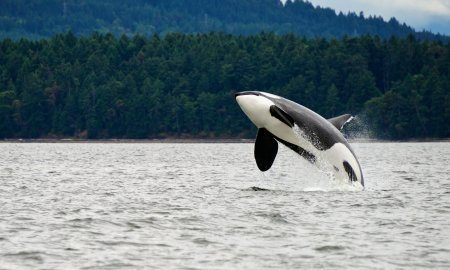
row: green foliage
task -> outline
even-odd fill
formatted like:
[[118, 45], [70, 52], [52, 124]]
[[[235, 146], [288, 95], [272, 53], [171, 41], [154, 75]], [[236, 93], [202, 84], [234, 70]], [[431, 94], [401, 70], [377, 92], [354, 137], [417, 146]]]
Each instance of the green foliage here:
[[262, 31], [268, 32], [272, 31], [278, 34], [293, 33], [310, 38], [319, 36], [327, 38], [340, 37], [347, 35], [357, 36], [369, 34], [383, 37], [398, 36], [403, 37], [412, 34], [421, 39], [448, 40], [446, 36], [435, 35], [429, 32], [416, 32], [410, 27], [400, 23], [394, 18], [386, 22], [380, 17], [372, 16], [366, 17], [362, 14], [349, 13], [344, 15], [329, 8], [314, 7], [311, 3], [303, 0], [288, 0], [284, 6], [280, 0], [139, 0], [128, 1], [110, 0], [105, 1], [87, 0], [80, 1], [74, 0], [1, 0], [0, 5], [0, 39], [5, 38], [19, 39], [23, 37], [34, 39], [46, 38], [70, 30], [77, 35], [89, 35], [96, 31], [103, 33], [110, 32], [117, 36], [139, 34], [147, 36], [177, 32], [190, 33], [205, 33], [213, 31], [245, 35], [256, 34]]
[[379, 136], [384, 138], [399, 139], [432, 137], [445, 138], [450, 136], [450, 45], [438, 42], [420, 41], [412, 37], [384, 40], [377, 37], [345, 37], [341, 39], [305, 39], [291, 35], [277, 35], [270, 33], [248, 36], [236, 36], [216, 33], [191, 35], [178, 33], [149, 37], [139, 36], [117, 38], [110, 34], [96, 33], [89, 37], [77, 37], [70, 32], [39, 41], [6, 39], [0, 42], [0, 138], [74, 137], [89, 138], [233, 137], [254, 137], [254, 127], [238, 107], [232, 95], [235, 91], [256, 90], [271, 92], [296, 101], [327, 117], [345, 113], [364, 114]]

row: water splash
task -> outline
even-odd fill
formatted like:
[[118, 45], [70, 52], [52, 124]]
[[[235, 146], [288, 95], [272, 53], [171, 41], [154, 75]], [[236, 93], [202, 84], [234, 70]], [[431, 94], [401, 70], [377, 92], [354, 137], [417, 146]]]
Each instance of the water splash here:
[[375, 133], [372, 129], [370, 124], [367, 118], [364, 114], [361, 114], [354, 116], [353, 120], [346, 125], [344, 127], [342, 131], [346, 138], [352, 140], [362, 141], [373, 140], [376, 138]]
[[[333, 171], [333, 167], [323, 155], [323, 151], [314, 151], [315, 159], [314, 165], [280, 143], [279, 152], [271, 170], [262, 173], [262, 182], [258, 183], [258, 187], [266, 189], [275, 190], [306, 191], [320, 191], [324, 192], [333, 191], [359, 191], [363, 188], [359, 184], [351, 182], [346, 179], [340, 179], [335, 177]], [[303, 145], [308, 149], [313, 149], [313, 145], [319, 144], [318, 140], [314, 135], [308, 135], [296, 125], [293, 129], [299, 141], [311, 141], [311, 145]]]
[[356, 191], [361, 190], [361, 188], [349, 182], [335, 178], [323, 158], [316, 159], [319, 164], [319, 166], [312, 164], [287, 147], [280, 144], [279, 153], [271, 169], [266, 172], [261, 172], [261, 177], [259, 181], [255, 183], [258, 188], [272, 190], [277, 190], [297, 192], [319, 192], [342, 191]]

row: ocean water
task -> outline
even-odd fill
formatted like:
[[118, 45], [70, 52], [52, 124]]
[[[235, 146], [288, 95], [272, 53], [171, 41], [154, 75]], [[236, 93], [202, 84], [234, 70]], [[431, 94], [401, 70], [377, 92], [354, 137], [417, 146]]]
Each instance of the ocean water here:
[[253, 158], [253, 145], [249, 143], [176, 144], [140, 143], [0, 143], [0, 269], [316, 269], [399, 269], [450, 268], [450, 143], [352, 143], [365, 175], [366, 188], [362, 191], [346, 183], [334, 180], [325, 172], [320, 172], [283, 146], [272, 169], [266, 173], [259, 172]]

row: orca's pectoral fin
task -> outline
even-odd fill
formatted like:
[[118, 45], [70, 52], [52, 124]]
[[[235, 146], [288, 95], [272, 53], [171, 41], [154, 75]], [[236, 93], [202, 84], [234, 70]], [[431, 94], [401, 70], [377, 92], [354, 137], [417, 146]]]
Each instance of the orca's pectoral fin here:
[[328, 121], [332, 124], [339, 130], [341, 130], [344, 126], [345, 124], [350, 122], [353, 118], [352, 115], [348, 114], [345, 114], [343, 115], [328, 119]]
[[278, 151], [278, 143], [270, 132], [263, 128], [258, 130], [257, 137], [255, 143], [254, 154], [255, 158], [258, 168], [262, 171], [266, 171], [270, 169], [274, 161]]

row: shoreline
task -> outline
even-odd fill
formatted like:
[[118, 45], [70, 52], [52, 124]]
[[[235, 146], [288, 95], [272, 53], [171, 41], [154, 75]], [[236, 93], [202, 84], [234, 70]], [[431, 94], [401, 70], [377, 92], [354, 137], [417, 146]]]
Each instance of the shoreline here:
[[[219, 138], [215, 139], [193, 138], [186, 139], [180, 138], [149, 139], [84, 139], [62, 138], [58, 139], [54, 138], [41, 138], [37, 139], [0, 139], [0, 143], [254, 143], [255, 139], [235, 138]], [[450, 142], [450, 137], [445, 139], [422, 139], [400, 140], [391, 140], [369, 139], [348, 139], [349, 143], [423, 143], [446, 142]]]
[[253, 143], [255, 139], [237, 139], [233, 138], [227, 139], [188, 139], [176, 138], [154, 139], [75, 139], [69, 138], [53, 139], [41, 138], [39, 139], [6, 139], [0, 140], [0, 143]]

